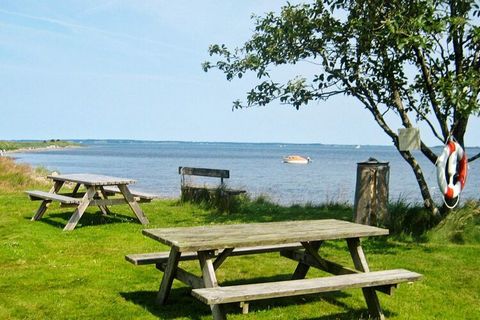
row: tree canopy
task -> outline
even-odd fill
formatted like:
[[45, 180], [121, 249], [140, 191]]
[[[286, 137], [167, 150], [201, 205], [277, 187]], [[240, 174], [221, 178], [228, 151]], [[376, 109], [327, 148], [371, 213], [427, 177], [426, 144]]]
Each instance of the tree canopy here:
[[[298, 109], [314, 100], [324, 100], [339, 94], [352, 96], [370, 111], [375, 121], [392, 140], [402, 156], [410, 165], [416, 176], [426, 207], [436, 211], [421, 169], [412, 152], [399, 150], [399, 138], [395, 130], [385, 117], [386, 113], [393, 113], [404, 128], [412, 128], [418, 122], [424, 122], [438, 140], [443, 144], [452, 136], [463, 146], [469, 118], [480, 114], [479, 96], [480, 84], [480, 49], [479, 4], [472, 0], [325, 0], [296, 5], [286, 4], [279, 13], [268, 13], [264, 16], [253, 16], [255, 27], [252, 38], [238, 48], [230, 49], [223, 45], [211, 45], [209, 49], [210, 56], [219, 56], [219, 61], [203, 63], [205, 72], [215, 67], [225, 73], [227, 79], [241, 78], [247, 72], [254, 72], [260, 81], [247, 93], [246, 102], [234, 101], [234, 108], [266, 105], [275, 100], [292, 105]], [[273, 66], [311, 62], [317, 70], [312, 78], [299, 75], [285, 82], [277, 82], [269, 75]], [[420, 150], [433, 164], [438, 157], [423, 141]], [[476, 155], [469, 160], [480, 157]]]

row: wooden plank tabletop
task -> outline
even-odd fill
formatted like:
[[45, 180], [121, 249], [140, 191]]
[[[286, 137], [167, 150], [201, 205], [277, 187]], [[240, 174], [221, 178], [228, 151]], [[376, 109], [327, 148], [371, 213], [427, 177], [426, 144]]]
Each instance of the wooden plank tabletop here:
[[143, 234], [169, 246], [174, 247], [181, 252], [208, 250], [243, 247], [291, 243], [298, 242], [340, 239], [386, 235], [390, 232], [386, 229], [332, 219], [324, 219], [322, 220], [315, 220], [238, 224], [189, 227], [147, 229], [143, 230]]
[[91, 174], [66, 174], [62, 175], [50, 175], [47, 177], [55, 181], [62, 181], [78, 183], [88, 185], [95, 185], [99, 186], [106, 185], [132, 184], [136, 181], [131, 179], [115, 177], [103, 175]]

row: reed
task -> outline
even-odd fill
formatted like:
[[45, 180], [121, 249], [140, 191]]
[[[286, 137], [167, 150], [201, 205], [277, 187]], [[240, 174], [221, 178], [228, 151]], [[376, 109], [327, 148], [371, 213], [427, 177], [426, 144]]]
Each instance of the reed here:
[[23, 191], [29, 187], [47, 187], [47, 181], [45, 180], [46, 170], [43, 168], [33, 169], [28, 165], [22, 164], [18, 164], [12, 159], [8, 157], [0, 157], [0, 192], [8, 192]]

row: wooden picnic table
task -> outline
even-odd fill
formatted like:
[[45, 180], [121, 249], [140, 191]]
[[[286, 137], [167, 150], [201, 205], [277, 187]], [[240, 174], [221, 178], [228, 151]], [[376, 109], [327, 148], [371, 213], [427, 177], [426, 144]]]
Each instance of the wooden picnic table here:
[[[66, 174], [64, 175], [49, 175], [48, 178], [52, 180], [54, 184], [49, 192], [34, 190], [25, 192], [30, 196], [30, 200], [40, 200], [42, 201], [32, 220], [39, 220], [44, 214], [52, 201], [58, 201], [64, 206], [70, 206], [77, 207], [63, 230], [73, 230], [81, 218], [88, 206], [98, 206], [104, 215], [110, 213], [108, 206], [124, 204], [128, 204], [138, 219], [143, 224], [149, 224], [148, 220], [138, 203], [152, 200], [157, 196], [141, 193], [131, 192], [127, 185], [135, 183], [133, 179], [114, 177], [104, 175], [90, 174]], [[75, 184], [74, 190], [66, 194], [60, 194], [60, 191], [66, 182]], [[122, 198], [110, 198], [108, 197], [117, 194], [122, 195]], [[79, 188], [84, 185], [86, 192], [79, 192]]]
[[[369, 311], [373, 318], [384, 318], [377, 296], [376, 291], [390, 294], [392, 288], [401, 282], [418, 280], [421, 275], [404, 269], [370, 272], [359, 238], [364, 237], [387, 235], [389, 230], [380, 228], [332, 219], [319, 220], [255, 223], [172, 228], [148, 229], [143, 230], [143, 234], [171, 247], [167, 257], [165, 253], [128, 255], [127, 260], [138, 265], [156, 262], [156, 267], [164, 272], [157, 298], [158, 304], [165, 304], [174, 279], [180, 280], [193, 288], [192, 295], [211, 307], [214, 319], [226, 319], [223, 303], [239, 302], [248, 308], [248, 301], [271, 298], [332, 291], [350, 288], [362, 288]], [[281, 256], [297, 261], [297, 266], [292, 275], [292, 280], [270, 283], [265, 283], [223, 287], [218, 284], [216, 271], [229, 256], [268, 252], [280, 251]], [[355, 268], [351, 269], [320, 257], [319, 248], [325, 240], [346, 240]], [[179, 261], [198, 259], [202, 276], [199, 277], [181, 268]], [[305, 278], [311, 266], [331, 273], [336, 276], [309, 279]]]

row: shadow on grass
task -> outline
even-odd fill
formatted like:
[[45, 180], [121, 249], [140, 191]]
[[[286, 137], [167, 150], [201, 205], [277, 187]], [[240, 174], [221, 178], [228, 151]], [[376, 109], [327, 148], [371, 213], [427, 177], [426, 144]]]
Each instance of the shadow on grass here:
[[[124, 223], [139, 222], [133, 217], [115, 213], [111, 212], [112, 213], [108, 215], [104, 215], [99, 211], [95, 213], [91, 212], [85, 212], [82, 216], [75, 229], [86, 227], [100, 225], [119, 223]], [[48, 213], [44, 215], [41, 219], [35, 222], [42, 222], [49, 225], [59, 228], [63, 229], [68, 222], [70, 218], [73, 214], [73, 211], [67, 211], [69, 212], [52, 213]], [[30, 220], [32, 217], [26, 217], [24, 218]]]
[[175, 319], [181, 317], [197, 320], [204, 316], [208, 316], [211, 312], [209, 307], [193, 298], [190, 294], [190, 289], [186, 288], [180, 288], [176, 289], [172, 289], [170, 293], [169, 299], [165, 305], [158, 305], [156, 302], [157, 291], [144, 291], [124, 292], [120, 292], [120, 295], [127, 301], [131, 302], [144, 308], [157, 317], [163, 319]]
[[[175, 319], [181, 317], [197, 320], [203, 317], [211, 315], [210, 307], [198, 301], [190, 295], [190, 289], [186, 288], [172, 289], [168, 303], [160, 306], [156, 302], [157, 291], [145, 291], [121, 292], [120, 294], [125, 300], [140, 306], [159, 318], [166, 319]], [[338, 300], [338, 299], [348, 297], [348, 293], [338, 291], [307, 296], [302, 296], [279, 298], [264, 300], [250, 302], [250, 312], [254, 312], [296, 305], [300, 306], [322, 300], [345, 310], [345, 312], [317, 317], [302, 318], [306, 320], [360, 319], [369, 319], [369, 315], [366, 308], [358, 309], [353, 309], [349, 305]], [[241, 314], [241, 309], [237, 303], [223, 305], [227, 314]], [[390, 317], [395, 315], [395, 314], [385, 310], [385, 316]]]

